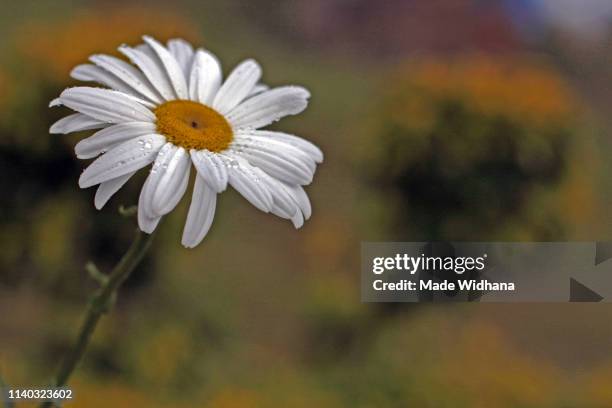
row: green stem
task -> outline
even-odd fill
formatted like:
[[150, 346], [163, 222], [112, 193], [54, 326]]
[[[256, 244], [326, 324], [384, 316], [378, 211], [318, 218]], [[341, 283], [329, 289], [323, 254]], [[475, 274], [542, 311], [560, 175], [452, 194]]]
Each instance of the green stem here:
[[[109, 275], [98, 291], [92, 296], [87, 309], [75, 343], [65, 356], [58, 370], [53, 386], [61, 387], [66, 385], [71, 375], [82, 358], [90, 341], [92, 335], [101, 317], [108, 312], [114, 301], [118, 290], [122, 284], [140, 262], [152, 242], [153, 234], [147, 235], [137, 229], [134, 239], [130, 247]], [[52, 401], [44, 401], [39, 408], [49, 408], [56, 404]]]

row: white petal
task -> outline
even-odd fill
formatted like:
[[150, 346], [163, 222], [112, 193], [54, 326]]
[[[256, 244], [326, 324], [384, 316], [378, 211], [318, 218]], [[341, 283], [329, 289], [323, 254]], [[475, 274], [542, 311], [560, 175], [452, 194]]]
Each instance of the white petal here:
[[71, 71], [70, 76], [75, 79], [82, 81], [97, 82], [97, 83], [118, 91], [128, 94], [133, 94], [134, 92], [127, 84], [118, 78], [116, 76], [100, 67], [89, 64], [83, 64], [77, 66]]
[[301, 212], [298, 211], [291, 219], [292, 222], [295, 228], [298, 229], [302, 227], [304, 223], [304, 217]]
[[257, 62], [253, 60], [246, 60], [237, 66], [230, 74], [219, 90], [213, 102], [213, 107], [222, 114], [225, 114], [234, 108], [244, 99], [248, 96], [261, 77], [261, 68]]
[[291, 220], [291, 221], [296, 229], [298, 229], [302, 227], [304, 223], [304, 217], [301, 211], [297, 211], [293, 216], [288, 216], [287, 213], [282, 210], [279, 206], [276, 205], [271, 209], [271, 213], [280, 217], [283, 218]]
[[132, 172], [108, 181], [104, 182], [99, 185], [95, 195], [94, 204], [97, 210], [102, 208], [108, 201], [136, 172]]
[[191, 155], [192, 161], [198, 173], [208, 185], [211, 188], [216, 192], [219, 193], [226, 189], [228, 180], [228, 173], [226, 164], [222, 157], [215, 153], [205, 150], [197, 151], [192, 149], [190, 153]]
[[70, 73], [70, 77], [77, 80], [82, 81], [87, 81], [98, 82], [104, 85], [106, 85], [103, 81], [99, 81], [98, 77], [101, 73], [105, 75], [111, 75], [102, 69], [91, 64], [80, 64], [73, 68]]
[[268, 137], [264, 137], [259, 135], [253, 131], [246, 133], [243, 131], [236, 133], [235, 137], [231, 145], [232, 148], [245, 152], [246, 157], [253, 151], [257, 151], [266, 152], [272, 155], [290, 159], [299, 162], [309, 169], [311, 177], [316, 169], [316, 163], [311, 156], [302, 150], [288, 143]]
[[268, 175], [259, 168], [254, 168], [265, 186], [273, 197], [273, 203], [272, 212], [280, 217], [289, 219], [294, 216], [299, 209], [293, 197], [281, 182]]
[[85, 87], [75, 87], [64, 90], [60, 96], [61, 103], [74, 110], [100, 120], [112, 123], [119, 123], [133, 121], [151, 122], [155, 120], [155, 115], [140, 103], [136, 102], [133, 98], [123, 93], [106, 89]]
[[307, 140], [297, 136], [281, 132], [262, 130], [244, 130], [236, 132], [236, 136], [251, 136], [269, 138], [283, 142], [293, 146], [303, 151], [307, 154], [317, 163], [323, 162], [323, 153], [317, 146]]
[[277, 204], [275, 202], [269, 212], [281, 218], [286, 219], [291, 219], [292, 215], [290, 214], [284, 209]]
[[127, 122], [113, 125], [97, 132], [91, 136], [80, 141], [75, 147], [75, 153], [79, 159], [86, 159], [95, 157], [104, 152], [130, 139], [145, 135], [154, 134], [156, 129], [155, 124], [148, 122]]
[[211, 105], [214, 98], [219, 89], [221, 83], [222, 77], [221, 67], [219, 61], [212, 54], [202, 50], [198, 50], [195, 55], [190, 74], [190, 80], [189, 87], [190, 99], [206, 105]]
[[259, 174], [254, 170], [252, 166], [242, 159], [234, 156], [228, 156], [228, 165], [229, 183], [246, 199], [257, 208], [265, 212], [269, 212], [273, 205], [273, 199], [270, 193], [261, 180]]
[[89, 64], [84, 64], [76, 67], [72, 70], [71, 75], [73, 78], [83, 81], [91, 81], [103, 85], [120, 92], [131, 99], [149, 108], [153, 108], [157, 105], [148, 99], [143, 99], [141, 94], [135, 91], [135, 90], [113, 74], [97, 66]]
[[149, 182], [146, 199], [148, 207], [144, 207], [147, 215], [154, 216], [164, 215], [171, 211], [178, 203], [184, 194], [187, 187], [191, 164], [187, 153], [184, 148], [175, 146], [171, 143], [166, 143], [159, 152], [148, 178]]
[[237, 144], [232, 144], [231, 150], [234, 154], [244, 158], [252, 165], [260, 168], [270, 175], [289, 184], [293, 184], [306, 185], [311, 183], [314, 174], [314, 170], [306, 164], [298, 157], [290, 155], [286, 155], [278, 154], [262, 148], [237, 148]]
[[159, 62], [161, 65], [161, 63], [158, 59], [157, 55], [153, 49], [147, 44], [146, 43], [142, 43], [136, 46], [133, 48], [143, 53], [153, 60]]
[[299, 207], [304, 216], [305, 219], [308, 220], [312, 214], [312, 210], [310, 201], [307, 194], [301, 186], [291, 185], [285, 185], [285, 187], [289, 192]]
[[249, 98], [261, 93], [270, 89], [270, 87], [264, 84], [258, 84], [254, 86], [247, 98]]
[[169, 51], [174, 57], [177, 61], [181, 67], [186, 78], [188, 76], [191, 69], [191, 65], [193, 60], [194, 52], [192, 45], [188, 42], [182, 39], [172, 39], [167, 42], [167, 47]]
[[75, 113], [60, 119], [51, 126], [49, 131], [53, 134], [59, 133], [66, 134], [79, 131], [103, 128], [109, 125], [107, 122], [100, 121], [80, 113]]
[[134, 92], [139, 96], [143, 97], [157, 104], [162, 102], [160, 95], [156, 92], [152, 86], [141, 71], [128, 63], [118, 58], [106, 55], [95, 55], [90, 57], [90, 60], [99, 67], [111, 73], [125, 83]]
[[139, 198], [138, 207], [138, 211], [137, 215], [139, 228], [144, 232], [149, 234], [153, 232], [157, 226], [162, 217], [160, 216], [152, 217], [147, 214], [144, 208], [148, 206], [147, 197], [147, 192], [149, 184], [149, 178], [147, 178], [141, 190]]
[[182, 245], [188, 248], [193, 248], [201, 242], [208, 232], [214, 218], [216, 205], [217, 193], [210, 188], [198, 173], [195, 181], [193, 195], [183, 233], [182, 240]]
[[143, 36], [144, 41], [155, 51], [164, 67], [177, 95], [179, 99], [188, 99], [188, 89], [185, 75], [180, 65], [171, 53], [161, 44], [151, 37], [147, 36]]
[[160, 135], [152, 134], [129, 140], [115, 147], [95, 160], [81, 175], [79, 179], [79, 184], [81, 188], [85, 188], [110, 180], [137, 170], [147, 165], [153, 161], [159, 150], [165, 142], [165, 137]]
[[310, 95], [308, 91], [302, 87], [290, 86], [285, 86], [272, 89], [248, 99], [229, 112], [226, 117], [234, 128], [260, 128], [280, 119], [285, 116], [298, 114], [306, 108], [308, 99]]
[[161, 95], [164, 100], [173, 100], [177, 98], [172, 85], [165, 69], [155, 56], [151, 56], [144, 52], [142, 48], [136, 49], [125, 46], [119, 47], [119, 51], [128, 57], [134, 64], [138, 66], [150, 82]]

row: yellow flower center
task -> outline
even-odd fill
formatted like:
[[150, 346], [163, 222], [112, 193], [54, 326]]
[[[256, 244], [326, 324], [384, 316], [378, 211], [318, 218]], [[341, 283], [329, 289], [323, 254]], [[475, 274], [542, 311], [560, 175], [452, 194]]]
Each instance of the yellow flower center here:
[[213, 152], [219, 152], [225, 150], [233, 140], [233, 130], [225, 118], [213, 109], [197, 102], [182, 100], [173, 100], [162, 104], [155, 109], [157, 131], [165, 136], [169, 142], [187, 149], [206, 149]]

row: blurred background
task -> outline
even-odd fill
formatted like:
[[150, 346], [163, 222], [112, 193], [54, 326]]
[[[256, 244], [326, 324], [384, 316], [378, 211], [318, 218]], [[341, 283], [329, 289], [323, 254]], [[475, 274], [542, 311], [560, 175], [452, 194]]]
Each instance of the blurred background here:
[[96, 289], [82, 267], [90, 259], [107, 272], [129, 245], [135, 222], [117, 215], [117, 206], [135, 204], [143, 178], [133, 180], [100, 212], [93, 208], [93, 189], [79, 191], [76, 179], [86, 164], [75, 159], [72, 146], [87, 133], [67, 136], [48, 134], [49, 125], [68, 112], [46, 106], [71, 81], [68, 71], [94, 53], [113, 53], [121, 43], [136, 44], [145, 32], [164, 40], [180, 36], [210, 49], [220, 57], [226, 72], [243, 58], [254, 57], [263, 65], [266, 84], [304, 84], [313, 94], [308, 111], [274, 126], [316, 142], [327, 156], [308, 190], [315, 210], [312, 219], [301, 229], [258, 211], [232, 191], [222, 195], [212, 230], [201, 246], [189, 251], [179, 245], [188, 199], [161, 224], [152, 251], [122, 289], [115, 309], [100, 325], [84, 361], [71, 382], [76, 398], [70, 407], [357, 407], [612, 407], [612, 304], [487, 304], [441, 305], [361, 304], [359, 290], [359, 250], [361, 241], [471, 240], [528, 241], [612, 240], [612, 165], [608, 158], [612, 148], [612, 3], [608, 0], [417, 0], [204, 1], [149, 2], [1, 0], [0, 29], [0, 186], [0, 373], [8, 384], [20, 388], [46, 386], [74, 336], [89, 295]]

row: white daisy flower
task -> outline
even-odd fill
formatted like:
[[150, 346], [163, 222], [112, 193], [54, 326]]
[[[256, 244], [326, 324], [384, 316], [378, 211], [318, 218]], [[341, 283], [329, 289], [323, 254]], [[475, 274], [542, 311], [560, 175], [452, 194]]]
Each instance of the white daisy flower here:
[[81, 174], [78, 185], [82, 188], [98, 185], [94, 205], [99, 209], [139, 170], [153, 163], [150, 172], [142, 188], [138, 204], [138, 225], [143, 232], [152, 233], [163, 216], [175, 208], [187, 189], [192, 163], [195, 168], [195, 184], [182, 239], [183, 246], [193, 247], [200, 243], [209, 230], [214, 216], [217, 194], [225, 190], [229, 184], [258, 209], [292, 221], [297, 229], [311, 216], [311, 204], [302, 186], [311, 183], [317, 164], [323, 161], [323, 153], [315, 145], [299, 137], [285, 133], [260, 129], [285, 116], [298, 114], [306, 108], [310, 92], [299, 86], [284, 86], [270, 89], [260, 83], [261, 67], [251, 58], [239, 64], [223, 82], [220, 63], [214, 55], [203, 49], [194, 50], [192, 45], [181, 39], [170, 40], [165, 47], [153, 38], [144, 36], [144, 44], [134, 47], [122, 45], [119, 49], [132, 63], [107, 55], [94, 55], [89, 58], [91, 64], [78, 65], [70, 74], [74, 79], [96, 82], [111, 89], [92, 87], [75, 87], [66, 89], [50, 106], [64, 105], [77, 112], [62, 119], [51, 126], [50, 133], [68, 133], [93, 129], [100, 129], [76, 145], [75, 152], [79, 159], [97, 158]]

